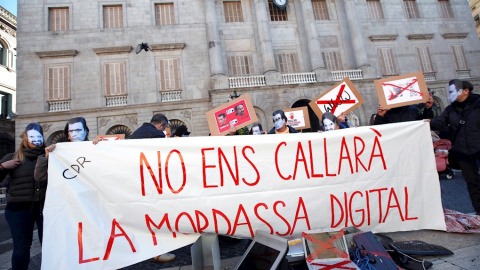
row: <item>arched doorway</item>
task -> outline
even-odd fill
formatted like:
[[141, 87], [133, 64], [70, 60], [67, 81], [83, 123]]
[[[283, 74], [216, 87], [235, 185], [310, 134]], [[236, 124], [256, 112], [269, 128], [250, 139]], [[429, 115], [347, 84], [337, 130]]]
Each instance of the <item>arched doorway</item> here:
[[51, 134], [47, 140], [47, 145], [49, 145], [61, 142], [69, 142], [69, 140], [67, 136], [66, 136], [64, 131], [62, 130], [58, 131], [57, 131]]
[[[176, 119], [172, 119], [168, 121], [171, 123], [170, 124], [169, 126], [171, 130], [171, 134], [175, 134], [176, 131], [178, 127], [182, 126], [180, 125], [185, 125], [186, 127], [186, 125], [183, 121]], [[188, 130], [188, 127], [187, 128]]]
[[306, 106], [308, 108], [308, 112], [310, 120], [310, 124], [311, 128], [307, 129], [304, 129], [303, 132], [318, 132], [316, 131], [320, 130], [320, 124], [318, 116], [315, 113], [311, 108], [308, 103], [311, 102], [310, 100], [306, 99], [303, 99], [296, 101], [292, 106], [291, 108], [295, 108], [302, 107]]
[[132, 131], [129, 127], [122, 125], [116, 125], [107, 130], [106, 135], [110, 135], [123, 134], [125, 135], [125, 139], [127, 139], [131, 136], [133, 132]]

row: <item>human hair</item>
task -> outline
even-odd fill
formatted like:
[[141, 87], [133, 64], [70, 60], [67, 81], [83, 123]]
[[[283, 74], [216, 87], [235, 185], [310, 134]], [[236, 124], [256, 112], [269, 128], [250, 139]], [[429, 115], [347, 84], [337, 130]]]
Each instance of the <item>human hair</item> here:
[[155, 114], [151, 119], [150, 123], [154, 125], [161, 124], [164, 126], [167, 126], [168, 124], [168, 120], [166, 116], [162, 114]]
[[217, 118], [222, 116], [223, 118], [227, 118], [226, 117], [225, 113], [222, 113], [218, 115]]
[[[37, 123], [31, 123], [26, 126], [25, 131], [19, 136], [22, 140], [19, 149], [15, 152], [14, 157], [14, 159], [17, 159], [22, 161], [22, 163], [25, 159], [25, 155], [24, 150], [30, 148], [28, 139], [27, 132], [31, 130], [35, 130], [38, 131], [43, 137], [43, 130], [41, 126]], [[45, 140], [43, 140], [42, 148], [43, 147], [45, 147]]]
[[322, 119], [322, 125], [324, 126], [323, 120], [327, 119], [333, 122], [334, 123], [336, 128], [335, 128], [336, 130], [339, 125], [337, 119], [337, 117], [335, 115], [330, 112], [325, 112], [324, 114], [323, 112]]
[[69, 126], [70, 124], [81, 123], [83, 127], [86, 131], [87, 133], [85, 139], [85, 141], [88, 141], [89, 128], [88, 127], [86, 121], [83, 117], [76, 117], [67, 121], [67, 122], [64, 129], [65, 136], [69, 137]]
[[372, 114], [370, 118], [369, 125], [374, 125], [375, 120], [376, 116], [376, 114]]
[[285, 119], [283, 120], [287, 121], [287, 118], [283, 110], [277, 110], [273, 112], [272, 116], [275, 117], [275, 115], [280, 114], [282, 119]]
[[470, 93], [471, 92], [473, 91], [473, 85], [468, 81], [462, 81], [463, 85], [463, 89], [468, 89]]
[[254, 127], [259, 127], [260, 131], [263, 131], [262, 125], [259, 123], [255, 123], [251, 126], [251, 130], [253, 130]]
[[458, 79], [454, 79], [449, 81], [449, 86], [453, 84], [455, 85], [457, 91], [459, 90], [463, 90], [464, 88], [463, 89], [463, 85], [462, 81], [461, 81]]

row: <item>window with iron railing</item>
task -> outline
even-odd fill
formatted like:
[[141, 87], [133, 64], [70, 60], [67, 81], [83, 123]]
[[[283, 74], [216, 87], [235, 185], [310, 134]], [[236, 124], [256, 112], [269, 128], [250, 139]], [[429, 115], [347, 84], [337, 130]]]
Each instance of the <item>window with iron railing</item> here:
[[288, 21], [287, 10], [285, 9], [282, 10], [275, 5], [272, 0], [269, 0], [268, 4], [269, 8], [270, 18], [271, 21]]
[[47, 100], [49, 101], [70, 100], [70, 80], [71, 82], [70, 66], [58, 65], [60, 66], [51, 66], [46, 68], [46, 80]]
[[115, 62], [105, 63], [103, 66], [104, 88], [105, 92], [105, 96], [113, 96], [126, 95], [127, 91], [126, 64], [123, 60], [119, 62]]

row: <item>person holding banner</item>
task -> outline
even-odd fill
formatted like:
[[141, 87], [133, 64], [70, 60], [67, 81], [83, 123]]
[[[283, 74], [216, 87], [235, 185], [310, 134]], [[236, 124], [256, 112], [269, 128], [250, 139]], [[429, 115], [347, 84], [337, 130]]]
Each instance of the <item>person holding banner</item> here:
[[14, 153], [7, 154], [0, 161], [0, 178], [4, 178], [7, 174], [11, 177], [10, 184], [5, 212], [5, 217], [9, 225], [13, 241], [12, 266], [12, 270], [24, 270], [28, 269], [30, 258], [30, 249], [33, 237], [34, 225], [37, 224], [38, 236], [41, 244], [42, 243], [43, 229], [43, 218], [42, 213], [45, 199], [46, 185], [34, 180], [34, 170], [39, 156], [47, 151], [45, 147], [43, 136], [43, 128], [37, 123], [30, 123], [21, 135], [22, 140], [19, 149]]
[[256, 123], [252, 125], [250, 132], [251, 135], [259, 135], [266, 134], [266, 133], [263, 129], [261, 124], [260, 123]]
[[412, 105], [403, 106], [390, 109], [383, 108], [379, 105], [377, 109], [377, 114], [374, 121], [374, 125], [412, 121], [426, 119], [431, 119], [434, 115], [432, 107], [433, 107], [433, 98], [431, 93], [429, 99], [425, 104], [424, 108], [421, 113], [416, 106]]
[[143, 123], [143, 125], [133, 132], [129, 139], [157, 138], [164, 138], [166, 137], [164, 131], [169, 125], [169, 122], [166, 116], [162, 114], [156, 114], [150, 119], [152, 120], [148, 123]]
[[322, 120], [323, 126], [324, 131], [329, 131], [333, 130], [349, 128], [349, 126], [350, 126], [346, 120], [346, 115], [343, 111], [338, 117], [329, 112], [325, 112], [322, 116]]
[[480, 180], [478, 163], [480, 159], [480, 95], [473, 94], [473, 85], [467, 81], [461, 81], [457, 79], [449, 81], [449, 96], [451, 104], [443, 111], [441, 115], [431, 120], [424, 120], [430, 123], [431, 130], [440, 130], [450, 125], [452, 132], [452, 148], [449, 152], [449, 161], [452, 167], [458, 166], [457, 168], [461, 169], [466, 182], [471, 202], [477, 215], [480, 215]]
[[287, 118], [283, 110], [277, 110], [271, 115], [273, 116], [274, 128], [273, 128], [267, 133], [270, 134], [280, 134], [297, 133], [297, 131], [292, 127], [286, 124], [287, 122]]

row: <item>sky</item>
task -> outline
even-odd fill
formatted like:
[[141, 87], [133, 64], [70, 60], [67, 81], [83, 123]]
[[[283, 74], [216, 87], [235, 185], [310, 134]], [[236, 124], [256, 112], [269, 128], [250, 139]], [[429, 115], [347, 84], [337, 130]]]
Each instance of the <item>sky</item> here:
[[17, 16], [17, 0], [0, 0], [0, 6], [1, 6], [7, 10], [14, 15]]

